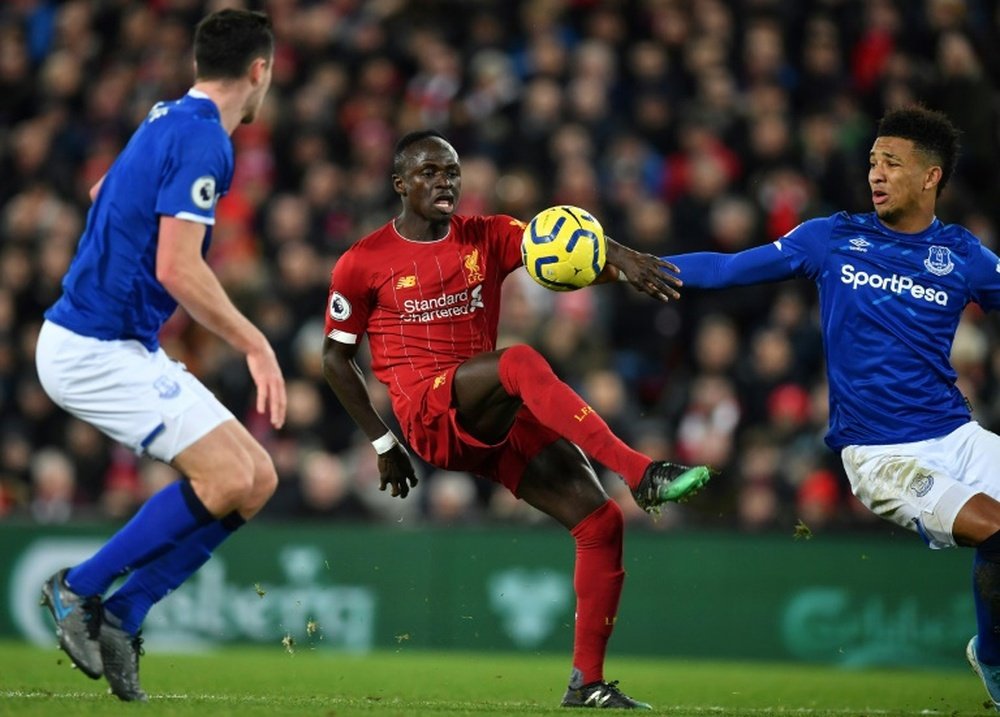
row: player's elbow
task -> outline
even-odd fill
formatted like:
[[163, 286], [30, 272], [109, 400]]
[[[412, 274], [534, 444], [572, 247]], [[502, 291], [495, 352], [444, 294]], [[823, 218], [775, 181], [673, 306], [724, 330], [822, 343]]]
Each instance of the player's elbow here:
[[185, 285], [185, 275], [182, 269], [175, 264], [168, 262], [158, 261], [156, 265], [156, 278], [166, 291], [176, 298], [182, 293]]

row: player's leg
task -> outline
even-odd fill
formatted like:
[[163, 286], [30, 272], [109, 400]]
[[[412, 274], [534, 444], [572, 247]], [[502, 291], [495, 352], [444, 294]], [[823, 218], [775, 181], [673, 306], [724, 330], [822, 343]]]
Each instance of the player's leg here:
[[185, 475], [198, 477], [191, 479], [197, 492], [200, 482], [212, 483], [212, 471], [218, 468], [215, 458], [207, 458], [234, 444], [253, 459], [253, 482], [249, 491], [239, 499], [239, 505], [219, 519], [211, 521], [191, 533], [165, 554], [132, 572], [125, 584], [105, 601], [105, 610], [118, 618], [123, 628], [132, 635], [137, 634], [146, 616], [153, 605], [179, 586], [208, 560], [215, 549], [261, 509], [275, 489], [276, 477], [269, 456], [243, 426], [234, 421], [226, 421], [176, 457], [172, 463]]
[[607, 645], [615, 624], [624, 578], [622, 555], [624, 519], [621, 509], [604, 491], [585, 456], [577, 447], [564, 440], [559, 440], [545, 448], [528, 463], [517, 489], [518, 497], [555, 519], [570, 531], [576, 545], [574, 587], [577, 599], [572, 671], [569, 686], [563, 701], [563, 706], [637, 708], [648, 709], [648, 705], [630, 698], [604, 679], [604, 667]]
[[43, 602], [51, 608], [62, 647], [87, 675], [98, 676], [104, 667], [94, 626], [108, 614], [100, 609], [100, 598], [116, 577], [167, 554], [196, 533], [217, 544], [219, 532], [210, 527], [221, 518], [231, 527], [226, 517], [238, 506], [248, 515], [259, 509], [276, 486], [275, 470], [264, 452], [218, 401], [179, 364], [168, 359], [162, 351], [149, 353], [135, 342], [101, 341], [79, 336], [46, 321], [39, 336], [35, 359], [42, 385], [57, 404], [124, 444], [169, 462], [189, 449], [201, 458], [184, 461], [180, 467], [194, 475], [193, 480], [180, 481], [161, 490], [91, 558], [77, 566], [52, 576], [43, 587]]
[[689, 468], [664, 462], [656, 462], [629, 447], [614, 434], [604, 420], [574, 391], [557, 377], [546, 360], [534, 349], [525, 345], [518, 345], [499, 351], [477, 355], [466, 361], [455, 372], [453, 390], [459, 421], [464, 428], [485, 442], [496, 443], [502, 439], [523, 402], [541, 423], [582, 448], [585, 453], [621, 476], [630, 487], [637, 501], [644, 509], [653, 510], [662, 503], [683, 498], [700, 488], [709, 479], [710, 473], [706, 467]]
[[[139, 656], [141, 652], [141, 625], [152, 606], [183, 583], [209, 559], [214, 550], [248, 519], [257, 513], [273, 493], [277, 480], [273, 465], [268, 455], [243, 426], [233, 420], [226, 420], [179, 453], [172, 462], [188, 479], [201, 501], [223, 515], [199, 527], [180, 540], [169, 550], [135, 569], [123, 586], [107, 599], [99, 639], [104, 672], [114, 694], [124, 701], [145, 700], [146, 696], [139, 683]], [[230, 481], [220, 480], [220, 476], [233, 475], [244, 477], [249, 473], [249, 480]]]
[[959, 510], [954, 520], [953, 533], [955, 541], [960, 545], [974, 546], [975, 550], [973, 564], [973, 594], [977, 619], [977, 633], [968, 643], [966, 653], [971, 666], [979, 674], [996, 709], [1000, 710], [1000, 500], [1000, 482], [995, 475], [995, 467], [1000, 460], [1000, 437], [974, 424], [971, 427], [961, 432], [965, 437], [953, 447], [962, 475], [962, 480], [983, 491], [972, 496]]
[[973, 591], [977, 617], [977, 634], [967, 643], [966, 654], [969, 662], [982, 679], [995, 706], [1000, 710], [1000, 531], [1000, 485], [994, 469], [1000, 460], [1000, 437], [971, 422], [943, 438], [892, 446], [849, 446], [842, 453], [845, 470], [857, 497], [875, 513], [899, 525], [916, 530], [931, 547], [974, 546]]

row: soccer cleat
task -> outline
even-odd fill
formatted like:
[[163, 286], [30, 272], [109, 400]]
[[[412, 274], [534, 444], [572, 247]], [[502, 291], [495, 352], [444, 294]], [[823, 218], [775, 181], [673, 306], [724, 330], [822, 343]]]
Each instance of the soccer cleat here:
[[576, 687], [570, 686], [562, 699], [561, 706], [579, 708], [620, 709], [652, 710], [651, 705], [634, 699], [625, 694], [617, 687], [618, 680], [610, 682], [596, 682]]
[[142, 689], [139, 682], [139, 658], [143, 653], [141, 635], [131, 636], [124, 630], [105, 621], [101, 628], [99, 641], [104, 668], [104, 675], [108, 682], [114, 695], [124, 701], [148, 701], [147, 695]]
[[989, 666], [979, 662], [977, 651], [978, 640], [977, 636], [973, 636], [967, 645], [966, 656], [971, 667], [977, 673], [984, 685], [995, 709], [1000, 711], [1000, 666]]
[[632, 492], [636, 503], [648, 513], [655, 514], [659, 512], [659, 507], [665, 503], [680, 501], [692, 495], [707, 483], [711, 476], [711, 470], [705, 466], [690, 467], [663, 461], [654, 461], [647, 467], [639, 484]]
[[42, 587], [40, 604], [48, 608], [55, 622], [56, 632], [61, 649], [67, 654], [78, 669], [92, 679], [100, 678], [103, 672], [101, 653], [98, 638], [102, 615], [101, 602], [98, 596], [83, 597], [73, 592], [64, 582], [68, 568], [59, 571], [46, 580]]

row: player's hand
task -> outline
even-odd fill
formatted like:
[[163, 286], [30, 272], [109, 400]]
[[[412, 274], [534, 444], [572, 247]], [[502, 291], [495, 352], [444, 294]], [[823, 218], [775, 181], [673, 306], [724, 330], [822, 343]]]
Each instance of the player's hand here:
[[285, 383], [283, 375], [273, 350], [270, 345], [265, 343], [261, 348], [249, 352], [246, 357], [248, 368], [257, 390], [256, 410], [261, 414], [269, 412], [269, 419], [272, 426], [277, 429], [281, 428], [285, 421], [287, 405], [287, 399]]
[[378, 467], [380, 475], [380, 490], [385, 491], [387, 487], [391, 486], [391, 495], [395, 497], [406, 498], [409, 492], [410, 487], [415, 487], [418, 482], [415, 471], [407, 451], [402, 445], [398, 443], [389, 450], [378, 456]]
[[608, 241], [608, 262], [625, 275], [626, 280], [636, 289], [664, 302], [681, 298], [675, 287], [681, 287], [683, 283], [676, 275], [680, 269], [671, 263], [653, 255], [635, 251], [616, 243]]

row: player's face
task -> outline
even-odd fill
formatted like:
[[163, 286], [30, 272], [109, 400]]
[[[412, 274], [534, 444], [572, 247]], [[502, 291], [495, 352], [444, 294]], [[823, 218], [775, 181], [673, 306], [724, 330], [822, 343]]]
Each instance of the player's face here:
[[440, 139], [432, 137], [418, 142], [408, 149], [409, 157], [402, 175], [396, 176], [395, 189], [403, 198], [408, 210], [432, 222], [447, 220], [453, 214], [459, 200], [461, 189], [461, 169], [457, 153], [451, 145]]
[[872, 199], [876, 214], [886, 225], [892, 227], [921, 212], [928, 198], [927, 192], [931, 192], [930, 198], [936, 194], [936, 184], [929, 184], [929, 167], [926, 156], [917, 151], [911, 140], [894, 137], [877, 137], [870, 152], [869, 182], [872, 193]]

